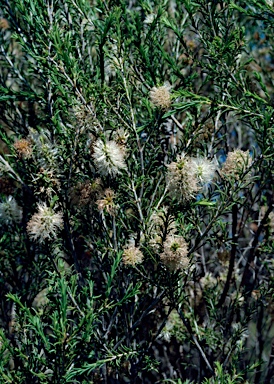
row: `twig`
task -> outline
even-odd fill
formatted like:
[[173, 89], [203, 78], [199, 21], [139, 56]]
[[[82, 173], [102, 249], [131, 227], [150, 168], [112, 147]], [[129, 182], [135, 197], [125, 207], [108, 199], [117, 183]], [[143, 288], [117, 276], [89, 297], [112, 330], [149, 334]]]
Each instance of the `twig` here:
[[[133, 179], [131, 181], [131, 187], [133, 188], [131, 188], [134, 194], [135, 200], [139, 214], [141, 220], [143, 225], [144, 225], [144, 219], [140, 203], [140, 200], [137, 195]], [[129, 176], [130, 178], [130, 175]]]
[[94, 118], [95, 118], [97, 123], [102, 131], [103, 131], [103, 128], [101, 124], [97, 118], [95, 113], [92, 109], [89, 104], [86, 100], [81, 92], [78, 88], [76, 84], [70, 77], [67, 73], [63, 65], [59, 65], [53, 58], [49, 57], [48, 60], [50, 62], [54, 64], [61, 72], [66, 78], [73, 88], [76, 94], [84, 105], [89, 111]]
[[[68, 289], [67, 290], [68, 295], [72, 302], [75, 306], [83, 318], [84, 316], [85, 318], [85, 315], [80, 308], [76, 301], [72, 295], [69, 291], [69, 287], [67, 286]], [[57, 273], [60, 279], [62, 277], [60, 272], [56, 264], [55, 260], [51, 257], [51, 259], [54, 265], [55, 270]]]
[[170, 116], [173, 121], [179, 129], [180, 131], [184, 133], [184, 129], [183, 127], [177, 119], [172, 115]]
[[156, 194], [160, 184], [164, 177], [162, 174], [161, 176], [160, 176], [154, 191], [151, 198], [150, 204], [148, 210], [149, 213], [151, 209], [154, 201], [155, 197]]
[[115, 215], [113, 215], [112, 223], [113, 233], [112, 237], [113, 239], [113, 247], [116, 252], [117, 250], [117, 237], [116, 224]]
[[0, 155], [0, 162], [2, 162], [5, 166], [6, 167], [5, 171], [10, 171], [23, 186], [24, 184], [24, 183], [20, 177], [13, 169], [8, 162], [4, 159], [2, 155]]
[[214, 374], [214, 371], [209, 362], [205, 354], [196, 337], [193, 333], [191, 326], [189, 323], [189, 322], [184, 316], [181, 310], [182, 309], [178, 309], [178, 313], [180, 317], [187, 329], [191, 337], [197, 348], [201, 354], [202, 357], [210, 371]]
[[254, 259], [255, 255], [255, 251], [257, 247], [259, 240], [260, 235], [267, 222], [270, 213], [272, 212], [273, 208], [273, 202], [268, 208], [257, 230], [252, 242], [250, 253], [247, 260], [244, 270], [243, 275], [240, 286], [244, 286], [246, 281], [248, 270], [251, 263]]
[[138, 132], [137, 131], [134, 113], [128, 88], [126, 78], [125, 79], [123, 68], [122, 68], [121, 72], [123, 80], [125, 90], [129, 105], [132, 123], [132, 127], [135, 133], [137, 143], [140, 157], [140, 161], [142, 177], [142, 181], [141, 190], [139, 196], [139, 202], [140, 206], [142, 205], [141, 200], [143, 195], [144, 189], [144, 174], [145, 176], [144, 167], [144, 162], [143, 151], [144, 147], [141, 144]]
[[234, 204], [232, 208], [232, 243], [231, 254], [228, 273], [227, 276], [225, 285], [222, 294], [218, 303], [217, 306], [219, 308], [222, 306], [225, 301], [228, 292], [233, 271], [235, 262], [237, 247], [238, 236], [237, 229], [237, 223], [238, 209], [237, 204]]

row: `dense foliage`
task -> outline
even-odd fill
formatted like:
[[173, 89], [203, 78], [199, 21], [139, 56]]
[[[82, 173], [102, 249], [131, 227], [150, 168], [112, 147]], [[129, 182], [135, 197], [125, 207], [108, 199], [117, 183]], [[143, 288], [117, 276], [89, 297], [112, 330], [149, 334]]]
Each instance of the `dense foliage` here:
[[274, 9], [272, 1], [260, 0], [237, 1], [177, 0], [1, 0], [0, 9], [0, 383], [11, 383], [271, 383], [274, 372], [274, 262], [274, 214], [273, 210], [274, 128], [273, 85], [274, 53]]

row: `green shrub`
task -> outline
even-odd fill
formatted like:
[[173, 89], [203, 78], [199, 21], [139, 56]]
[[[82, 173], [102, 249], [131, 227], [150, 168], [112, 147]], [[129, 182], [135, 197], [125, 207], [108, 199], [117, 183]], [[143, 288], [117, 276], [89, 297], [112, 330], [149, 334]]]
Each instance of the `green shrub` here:
[[273, 357], [274, 225], [273, 203], [274, 135], [273, 83], [274, 9], [271, 1], [259, 0], [239, 1], [171, 0], [167, 1], [81, 0], [3, 0], [0, 9], [0, 298], [0, 379], [4, 383], [271, 383], [274, 367]]

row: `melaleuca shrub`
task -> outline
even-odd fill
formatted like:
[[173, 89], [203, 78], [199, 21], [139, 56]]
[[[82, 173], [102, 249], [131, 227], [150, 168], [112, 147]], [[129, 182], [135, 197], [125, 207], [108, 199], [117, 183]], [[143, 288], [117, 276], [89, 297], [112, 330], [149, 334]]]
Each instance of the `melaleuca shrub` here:
[[272, 323], [273, 313], [273, 92], [273, 3], [268, 1], [171, 1], [3, 0], [0, 9], [0, 146], [0, 288], [1, 292], [0, 321], [0, 375], [3, 383], [74, 383], [235, 382], [270, 383], [273, 373]]

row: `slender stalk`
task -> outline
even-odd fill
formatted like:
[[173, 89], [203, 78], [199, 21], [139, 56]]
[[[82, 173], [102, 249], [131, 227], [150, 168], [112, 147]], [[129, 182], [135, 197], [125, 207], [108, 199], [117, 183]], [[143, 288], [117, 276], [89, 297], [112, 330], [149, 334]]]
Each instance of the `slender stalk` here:
[[269, 215], [273, 210], [274, 206], [273, 204], [270, 204], [255, 234], [252, 242], [250, 252], [247, 259], [242, 278], [240, 286], [245, 286], [249, 268], [255, 256], [255, 252], [258, 244], [260, 235], [262, 232], [268, 219]]
[[229, 267], [227, 276], [224, 288], [221, 296], [219, 301], [217, 305], [218, 308], [222, 306], [224, 303], [230, 286], [230, 282], [232, 275], [234, 267], [237, 249], [238, 243], [237, 245], [238, 237], [237, 229], [238, 217], [238, 209], [237, 204], [234, 204], [232, 208], [232, 245], [230, 259]]
[[210, 363], [209, 363], [208, 359], [199, 342], [193, 332], [191, 326], [189, 322], [184, 316], [180, 308], [178, 311], [178, 313], [180, 317], [187, 329], [193, 341], [200, 353], [203, 359], [211, 373], [214, 374], [214, 371]]

